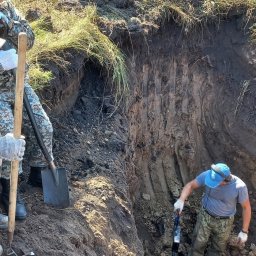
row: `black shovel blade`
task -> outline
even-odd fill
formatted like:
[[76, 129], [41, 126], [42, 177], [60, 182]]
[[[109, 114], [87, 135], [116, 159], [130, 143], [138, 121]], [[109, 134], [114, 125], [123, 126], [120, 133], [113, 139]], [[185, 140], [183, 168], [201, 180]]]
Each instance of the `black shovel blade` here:
[[52, 170], [48, 169], [45, 170], [41, 172], [42, 176], [44, 200], [45, 203], [53, 206], [59, 208], [66, 208], [70, 206], [70, 202], [69, 189], [67, 180], [66, 169], [64, 168], [56, 168], [54, 172], [57, 172], [54, 174], [58, 176], [58, 184], [56, 184], [54, 176], [52, 172], [53, 172]]

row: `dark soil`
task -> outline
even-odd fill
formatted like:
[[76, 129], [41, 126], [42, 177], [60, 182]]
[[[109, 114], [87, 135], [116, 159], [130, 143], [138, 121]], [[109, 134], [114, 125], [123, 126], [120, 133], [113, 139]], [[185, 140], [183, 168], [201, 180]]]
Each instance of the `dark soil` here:
[[[256, 163], [255, 138], [255, 55], [253, 46], [248, 43], [249, 39], [244, 26], [240, 26], [243, 18], [237, 15], [227, 19], [205, 25], [186, 32], [171, 20], [147, 33], [141, 30], [129, 34], [120, 27], [115, 31], [114, 40], [119, 41], [126, 55], [130, 81], [130, 94], [126, 103], [117, 107], [114, 102], [111, 86], [105, 84], [106, 79], [104, 71], [98, 69], [96, 63], [88, 63], [82, 54], [73, 53], [68, 56], [73, 64], [69, 74], [64, 74], [52, 66], [55, 77], [52, 86], [40, 92], [41, 97], [47, 105], [54, 128], [54, 152], [56, 164], [67, 169], [72, 197], [72, 205], [66, 209], [57, 209], [44, 204], [42, 191], [38, 188], [33, 188], [26, 184], [28, 173], [27, 163], [23, 162], [25, 171], [20, 185], [29, 215], [25, 221], [16, 223], [13, 247], [17, 255], [23, 255], [32, 251], [39, 256], [52, 255], [97, 256], [170, 255], [172, 240], [173, 214], [173, 205], [184, 184], [214, 163], [221, 161], [226, 162], [231, 168], [232, 172], [240, 177], [247, 183], [254, 213], [255, 212], [256, 178], [254, 169]], [[187, 203], [182, 218], [182, 243], [180, 247], [180, 255], [186, 255], [191, 243], [191, 237], [200, 203], [201, 191], [193, 195]], [[250, 255], [254, 255], [255, 218], [253, 217], [249, 235], [249, 240], [245, 249], [237, 248], [231, 241], [226, 255]], [[239, 208], [231, 238], [235, 237], [241, 228], [241, 213]], [[7, 249], [7, 234], [3, 233], [2, 243]], [[131, 7], [134, 1], [125, 1], [122, 8]], [[121, 1], [111, 1], [116, 7]]]
[[[131, 251], [141, 250], [136, 240], [137, 235], [134, 231], [135, 223], [130, 213], [131, 205], [128, 197], [126, 180], [122, 171], [125, 163], [119, 162], [126, 150], [126, 139], [124, 135], [127, 131], [125, 120], [116, 110], [112, 98], [108, 93], [100, 76], [100, 72], [92, 68], [92, 70], [87, 70], [87, 75], [82, 83], [76, 103], [70, 112], [60, 116], [50, 115], [54, 128], [54, 145], [53, 149], [57, 166], [66, 167], [72, 196], [72, 205], [66, 209], [58, 209], [45, 205], [43, 201], [43, 194], [41, 188], [34, 188], [26, 184], [28, 172], [24, 173], [20, 186], [28, 211], [28, 217], [24, 222], [17, 221], [13, 244], [13, 248], [17, 255], [33, 252], [37, 255], [113, 255], [135, 255]], [[7, 234], [3, 233], [2, 242], [7, 250]], [[101, 237], [106, 235], [108, 226], [112, 228], [104, 242]], [[133, 248], [126, 248], [121, 239], [128, 244], [133, 244]]]

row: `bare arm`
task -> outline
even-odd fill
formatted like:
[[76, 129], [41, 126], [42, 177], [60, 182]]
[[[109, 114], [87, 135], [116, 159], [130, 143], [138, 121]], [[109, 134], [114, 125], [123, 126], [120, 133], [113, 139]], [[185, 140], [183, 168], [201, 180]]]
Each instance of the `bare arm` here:
[[195, 178], [194, 180], [193, 180], [186, 184], [182, 191], [180, 196], [180, 200], [185, 201], [193, 191], [194, 190], [198, 188], [199, 188], [199, 186]]
[[249, 199], [249, 197], [246, 201], [241, 204], [243, 210], [242, 213], [243, 220], [242, 231], [248, 232], [250, 222], [251, 218], [251, 207]]

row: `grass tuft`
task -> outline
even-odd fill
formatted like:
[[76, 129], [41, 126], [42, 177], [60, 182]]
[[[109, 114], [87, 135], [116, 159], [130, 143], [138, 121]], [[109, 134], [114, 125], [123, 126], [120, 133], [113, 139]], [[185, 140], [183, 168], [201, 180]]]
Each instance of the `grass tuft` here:
[[[59, 67], [65, 69], [68, 64], [64, 57], [67, 49], [71, 49], [84, 52], [89, 59], [96, 61], [107, 70], [116, 86], [117, 95], [122, 95], [128, 91], [128, 84], [127, 73], [125, 63], [125, 57], [115, 44], [99, 30], [97, 25], [98, 17], [96, 6], [89, 5], [81, 10], [71, 11], [58, 10], [55, 8], [58, 1], [54, 0], [36, 1], [38, 0], [13, 0], [19, 9], [24, 13], [29, 9], [38, 9], [42, 15], [40, 19], [31, 23], [37, 38], [35, 45], [28, 54], [29, 60], [32, 65], [30, 73], [34, 88], [38, 86], [34, 83], [40, 81], [39, 77], [41, 73], [44, 78], [40, 84], [47, 84], [47, 79], [52, 79], [48, 72], [43, 76], [44, 70], [40, 63], [44, 61], [49, 61], [57, 63]], [[104, 18], [112, 21], [121, 20], [127, 23], [135, 15], [142, 23], [159, 25], [159, 22], [172, 19], [178, 24], [182, 26], [186, 32], [192, 29], [197, 23], [206, 22], [209, 18], [213, 19], [216, 17], [226, 16], [230, 11], [238, 10], [244, 12], [246, 19], [246, 25], [250, 21], [255, 22], [256, 0], [201, 0], [196, 1], [178, 0], [142, 0], [135, 1], [134, 12], [127, 12], [107, 4], [100, 8], [100, 13]], [[251, 37], [253, 42], [256, 42], [256, 31], [253, 26], [251, 30]]]
[[[57, 64], [61, 69], [67, 69], [69, 64], [65, 59], [65, 53], [67, 49], [72, 49], [86, 54], [87, 58], [99, 63], [102, 67], [106, 69], [116, 87], [116, 93], [117, 99], [128, 93], [128, 82], [125, 63], [125, 57], [118, 47], [106, 36], [100, 31], [97, 25], [97, 19], [98, 19], [96, 6], [90, 5], [79, 12], [71, 11], [59, 11], [54, 8], [54, 1], [48, 1], [49, 5], [42, 4], [40, 7], [40, 11], [45, 14], [38, 20], [30, 23], [36, 36], [36, 41], [34, 46], [28, 53], [28, 59], [31, 64], [30, 74], [32, 86], [38, 88], [46, 85], [49, 80], [53, 78], [48, 71], [44, 71], [41, 65], [42, 62], [52, 62]], [[22, 10], [26, 9], [26, 4], [28, 4], [30, 0], [26, 0], [23, 4], [20, 3]], [[42, 79], [38, 77], [42, 75]]]
[[37, 63], [33, 64], [32, 65], [30, 68], [30, 81], [33, 86], [34, 89], [40, 89], [48, 85], [49, 85], [50, 81], [53, 79], [53, 75], [51, 71], [47, 71], [43, 70], [41, 66]]

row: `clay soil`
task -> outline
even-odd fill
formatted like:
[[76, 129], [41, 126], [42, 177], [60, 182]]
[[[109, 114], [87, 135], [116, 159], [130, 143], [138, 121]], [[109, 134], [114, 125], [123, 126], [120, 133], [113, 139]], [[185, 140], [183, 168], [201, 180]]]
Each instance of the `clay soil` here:
[[[116, 106], [111, 89], [106, 84], [106, 74], [93, 63], [86, 63], [85, 56], [70, 54], [74, 59], [70, 74], [60, 74], [53, 89], [47, 89], [40, 95], [44, 102], [60, 103], [57, 111], [46, 108], [49, 113], [54, 129], [53, 149], [56, 165], [66, 168], [72, 197], [70, 207], [66, 209], [57, 209], [44, 204], [42, 190], [27, 185], [28, 165], [24, 160], [24, 172], [20, 181], [21, 195], [26, 204], [28, 215], [26, 220], [17, 222], [12, 246], [17, 255], [32, 255], [31, 252], [38, 256], [142, 256], [161, 256], [170, 255], [172, 239], [173, 213], [173, 204], [178, 196], [183, 185], [201, 171], [209, 167], [212, 162], [225, 161], [231, 166], [233, 173], [241, 177], [247, 184], [255, 213], [255, 142], [255, 54], [242, 25], [242, 18], [237, 14], [222, 21], [216, 26], [210, 22], [207, 28], [200, 28], [187, 34], [171, 20], [155, 31], [145, 34], [136, 28], [128, 35], [125, 28], [110, 33], [114, 40], [121, 41], [120, 46], [126, 54], [131, 89], [127, 105]], [[201, 192], [194, 194], [186, 204], [182, 221], [182, 244], [180, 248], [180, 255], [186, 255], [191, 244], [191, 237], [200, 203]], [[253, 216], [248, 244], [245, 249], [234, 246], [231, 241], [226, 255], [256, 255], [253, 243], [255, 232], [255, 220]], [[235, 238], [241, 227], [241, 213], [239, 209], [232, 234]], [[75, 99], [72, 103], [61, 91], [76, 81], [77, 86], [69, 90], [69, 98]], [[8, 244], [6, 232], [2, 232], [1, 242], [7, 255]], [[27, 137], [28, 144], [31, 138]]]
[[[69, 113], [58, 116], [50, 115], [54, 128], [54, 152], [56, 165], [66, 168], [70, 185], [71, 197], [71, 206], [66, 209], [56, 209], [43, 203], [43, 194], [41, 188], [34, 188], [26, 184], [28, 169], [25, 162], [25, 170], [20, 182], [21, 196], [25, 201], [29, 217], [24, 221], [16, 221], [14, 240], [12, 245], [16, 255], [28, 255], [32, 252], [39, 256], [56, 255], [134, 255], [132, 248], [128, 248], [122, 241], [119, 236], [131, 243], [136, 235], [132, 228], [134, 221], [130, 215], [130, 208], [128, 204], [127, 185], [122, 172], [123, 165], [120, 161], [120, 157], [125, 151], [125, 139], [119, 136], [126, 131], [125, 120], [116, 110], [109, 95], [103, 94], [104, 84], [98, 71], [92, 70], [84, 81], [80, 89], [80, 94], [75, 105]], [[4, 249], [8, 250], [7, 235], [4, 231], [1, 239]], [[133, 246], [136, 247], [136, 240]]]

